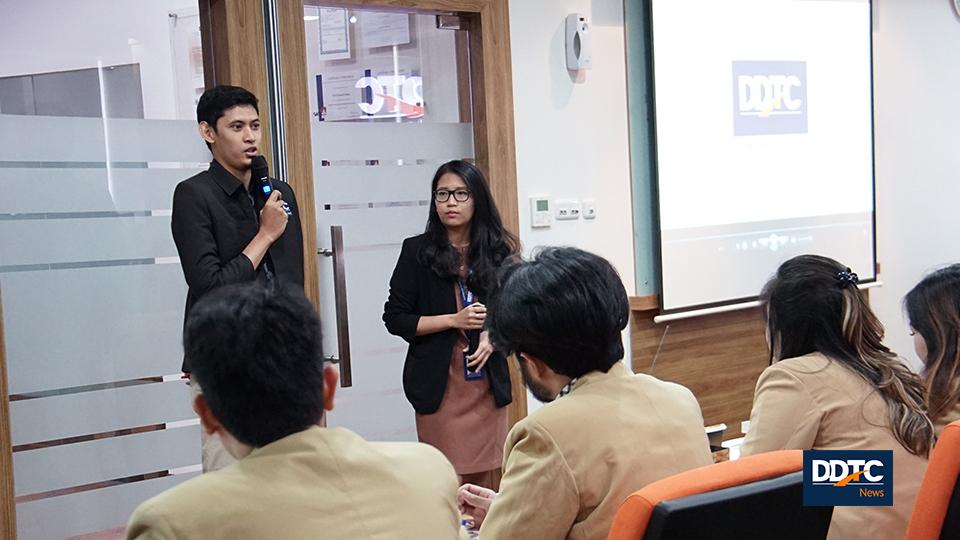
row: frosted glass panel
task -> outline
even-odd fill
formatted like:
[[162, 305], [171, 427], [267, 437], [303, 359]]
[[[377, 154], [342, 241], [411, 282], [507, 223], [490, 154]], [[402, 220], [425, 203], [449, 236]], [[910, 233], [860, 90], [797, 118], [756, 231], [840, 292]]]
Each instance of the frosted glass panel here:
[[61, 263], [66, 262], [176, 257], [177, 253], [170, 231], [170, 216], [148, 216], [122, 217], [112, 218], [25, 220], [0, 220], [0, 244], [6, 248], [0, 255], [0, 266]]
[[3, 291], [9, 385], [10, 394], [16, 394], [133, 379], [179, 372], [182, 356], [180, 337], [186, 287], [179, 264], [115, 266], [115, 267], [0, 273], [0, 285]]
[[211, 159], [211, 154], [198, 134], [196, 119], [182, 120], [107, 119], [111, 161], [206, 162]]
[[[323, 209], [322, 204], [351, 205], [373, 203], [418, 201], [429, 202], [430, 183], [439, 163], [429, 165], [377, 166], [364, 167], [352, 166], [314, 166], [314, 179], [318, 186], [336, 186], [338, 189], [329, 189], [317, 194], [318, 210]], [[334, 212], [340, 208], [333, 207]]]
[[[364, 381], [364, 386], [356, 382], [352, 388], [342, 388], [338, 390], [336, 414], [330, 417], [329, 425], [333, 427], [345, 427], [370, 440], [389, 441], [417, 441], [414, 414], [400, 387], [396, 385], [385, 391], [379, 391], [365, 388], [365, 378], [361, 377], [355, 381]], [[401, 363], [407, 349], [401, 348], [389, 356], [389, 361]], [[367, 355], [362, 362], [375, 362], [383, 359]], [[375, 402], [378, 410], [376, 414], [370, 414], [370, 402]], [[403, 368], [397, 370], [389, 369], [385, 372], [399, 376]], [[354, 360], [354, 378], [358, 375], [357, 369], [358, 363]]]
[[[8, 115], [0, 115], [0, 161], [106, 161], [105, 141], [103, 135], [103, 120], [91, 118], [47, 117]], [[42, 137], [24, 137], [23, 133], [41, 133]]]
[[398, 254], [400, 244], [404, 238], [423, 232], [426, 223], [430, 197], [430, 185], [437, 164], [408, 166], [333, 166], [315, 168], [316, 198], [316, 211], [320, 243], [329, 242], [329, 225], [341, 225], [344, 229], [346, 251], [366, 246], [392, 245]]
[[119, 430], [126, 428], [152, 425], [195, 418], [190, 401], [190, 389], [184, 381], [176, 380], [162, 383], [155, 383], [15, 401], [10, 404], [12, 444], [15, 446]]
[[136, 506], [144, 500], [198, 475], [185, 474], [118, 485], [102, 489], [17, 504], [18, 538], [22, 540], [47, 539], [59, 539], [71, 536], [123, 527]]
[[[354, 240], [354, 244], [344, 244], [347, 250], [366, 246], [395, 245], [397, 253], [404, 238], [422, 233], [426, 223], [429, 206], [419, 206], [378, 208], [338, 212], [336, 216], [323, 216], [323, 221], [341, 225], [344, 229], [345, 243], [348, 237]], [[329, 238], [321, 238], [320, 242], [329, 243]], [[329, 237], [328, 230], [325, 236]]]
[[198, 424], [181, 428], [161, 430], [19, 452], [14, 455], [14, 467], [19, 472], [15, 478], [15, 490], [17, 496], [41, 493], [66, 488], [129, 477], [147, 472], [161, 471], [200, 464], [200, 428]]
[[473, 157], [473, 126], [469, 123], [341, 123], [325, 122], [312, 125], [313, 160], [413, 160], [418, 159], [445, 160]]
[[[0, 113], [0, 161], [25, 162], [37, 161], [50, 162], [96, 162], [111, 161], [142, 162], [154, 161], [181, 162], [208, 162], [211, 156], [197, 133], [197, 121], [183, 120], [104, 119], [92, 118], [5, 115]], [[24, 133], [33, 134], [25, 138]]]
[[[387, 296], [389, 279], [393, 268], [393, 263], [385, 265], [380, 263], [397, 257], [400, 245], [376, 249], [350, 251], [345, 254], [349, 274], [348, 297], [350, 304], [350, 330], [354, 336], [387, 336], [381, 317], [383, 304]], [[395, 387], [402, 374], [402, 366], [406, 350], [405, 342], [394, 342], [392, 338], [379, 343], [375, 340], [357, 339], [352, 342], [351, 352], [354, 358], [353, 377], [364, 384], [357, 386], [365, 390], [385, 391]], [[345, 246], [349, 238], [345, 232], [344, 240]]]
[[[19, 540], [58, 539], [123, 527], [137, 504], [190, 476], [165, 476], [170, 468], [191, 467], [200, 462], [199, 435], [187, 385], [177, 378], [182, 360], [181, 336], [186, 287], [169, 227], [175, 184], [205, 169], [212, 156], [197, 132], [196, 101], [204, 87], [198, 6], [195, 0], [37, 2], [32, 0], [3, 0], [1, 12], [16, 15], [0, 36], [0, 238], [0, 274], [11, 418]], [[133, 433], [177, 421], [177, 429]], [[138, 482], [145, 474], [158, 478]]]
[[17, 213], [35, 214], [40, 213], [79, 213], [84, 212], [147, 211], [171, 208], [173, 190], [178, 182], [197, 173], [202, 169], [182, 168], [112, 168], [109, 178], [105, 168], [0, 168], [0, 193], [17, 195], [0, 197], [0, 214]]

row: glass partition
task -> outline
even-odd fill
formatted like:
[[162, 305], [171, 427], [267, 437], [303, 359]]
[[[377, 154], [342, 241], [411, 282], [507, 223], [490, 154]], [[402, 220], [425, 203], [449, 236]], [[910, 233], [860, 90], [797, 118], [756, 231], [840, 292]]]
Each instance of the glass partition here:
[[141, 501], [199, 473], [199, 424], [190, 408], [188, 389], [179, 378], [181, 326], [186, 287], [170, 232], [170, 210], [174, 185], [204, 168], [211, 156], [196, 133], [195, 104], [203, 85], [197, 5], [189, 0], [134, 1], [86, 0], [71, 2], [5, 0], [3, 9], [7, 23], [0, 37], [0, 239], [0, 269], [9, 389], [18, 536], [21, 540], [63, 538], [97, 533], [96, 538], [120, 538], [130, 513]]

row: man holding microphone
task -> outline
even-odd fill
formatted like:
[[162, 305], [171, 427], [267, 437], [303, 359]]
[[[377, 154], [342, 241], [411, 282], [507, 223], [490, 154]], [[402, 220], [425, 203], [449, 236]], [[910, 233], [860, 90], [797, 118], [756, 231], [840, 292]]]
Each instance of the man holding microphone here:
[[[277, 182], [267, 197], [253, 177], [251, 164], [258, 155], [261, 133], [257, 98], [247, 90], [233, 86], [216, 86], [204, 92], [197, 105], [199, 132], [214, 156], [209, 169], [179, 183], [174, 194], [172, 216], [172, 232], [188, 288], [185, 317], [199, 298], [221, 285], [251, 281], [278, 284], [295, 284], [302, 288], [304, 283], [302, 233], [296, 198], [291, 187], [283, 182]], [[233, 461], [216, 435], [202, 434], [203, 471], [218, 470]], [[189, 378], [191, 359], [184, 357], [182, 370]], [[194, 394], [202, 391], [195, 383], [192, 387]]]

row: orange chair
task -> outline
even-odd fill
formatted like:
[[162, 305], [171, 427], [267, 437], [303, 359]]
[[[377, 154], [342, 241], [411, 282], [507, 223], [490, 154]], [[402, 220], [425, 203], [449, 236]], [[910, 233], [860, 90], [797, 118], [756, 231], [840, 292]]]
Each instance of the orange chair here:
[[607, 540], [650, 540], [664, 538], [709, 538], [713, 539], [790, 538], [814, 539], [825, 538], [833, 511], [833, 507], [802, 507], [802, 473], [803, 455], [801, 450], [786, 450], [745, 457], [735, 461], [723, 462], [687, 471], [655, 482], [631, 494], [621, 505], [614, 520]]
[[957, 478], [960, 474], [960, 420], [946, 426], [934, 448], [916, 500], [906, 536], [906, 540], [931, 540], [960, 538], [960, 483]]

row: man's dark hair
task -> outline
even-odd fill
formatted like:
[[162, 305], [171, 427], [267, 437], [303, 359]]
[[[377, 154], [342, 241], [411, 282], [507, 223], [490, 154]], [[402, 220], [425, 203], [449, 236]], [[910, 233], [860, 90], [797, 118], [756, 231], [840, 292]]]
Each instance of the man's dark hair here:
[[248, 105], [253, 107], [259, 115], [258, 101], [257, 97], [247, 90], [241, 87], [225, 85], [218, 85], [206, 90], [199, 99], [197, 107], [197, 123], [207, 122], [215, 132], [216, 124], [226, 111], [235, 106]]
[[255, 283], [224, 286], [210, 293], [193, 307], [184, 331], [184, 349], [191, 366], [191, 376], [199, 383], [208, 406], [221, 424], [240, 442], [259, 447], [305, 429], [319, 421], [323, 412], [323, 366], [320, 321], [315, 309], [298, 288], [274, 288]]
[[564, 247], [550, 247], [538, 251], [532, 260], [511, 265], [502, 271], [500, 288], [488, 306], [488, 323], [493, 342], [498, 350], [509, 352], [522, 352], [538, 358], [556, 373], [570, 377], [578, 377], [595, 370], [606, 372], [624, 355], [621, 333], [628, 321], [629, 309], [627, 294], [619, 276], [610, 263], [601, 257], [576, 248]]

